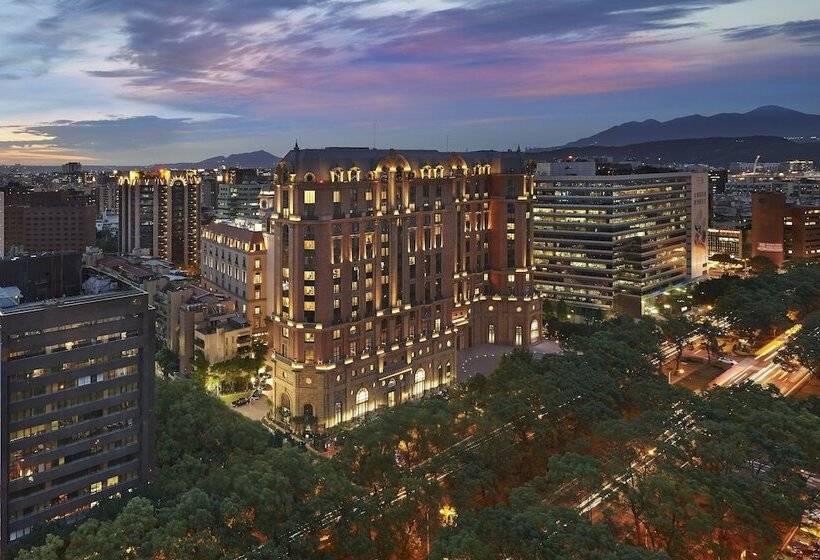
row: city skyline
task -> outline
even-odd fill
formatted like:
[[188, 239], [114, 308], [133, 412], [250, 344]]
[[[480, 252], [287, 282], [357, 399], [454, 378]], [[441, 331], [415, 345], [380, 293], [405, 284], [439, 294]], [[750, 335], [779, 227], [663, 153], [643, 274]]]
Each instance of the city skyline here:
[[89, 0], [24, 2], [1, 0], [0, 16], [19, 23], [0, 35], [0, 163], [55, 164], [69, 160], [120, 165], [197, 160], [217, 154], [265, 149], [282, 156], [297, 138], [305, 145], [425, 146], [453, 150], [559, 145], [625, 121], [746, 110], [765, 104], [779, 104], [807, 112], [818, 112], [820, 7], [802, 0], [782, 2], [775, 15], [764, 0], [645, 0], [561, 2], [427, 0], [413, 3], [412, 10], [393, 0], [293, 2], [289, 0], [233, 2], [209, 0], [194, 7], [147, 0], [125, 2]]

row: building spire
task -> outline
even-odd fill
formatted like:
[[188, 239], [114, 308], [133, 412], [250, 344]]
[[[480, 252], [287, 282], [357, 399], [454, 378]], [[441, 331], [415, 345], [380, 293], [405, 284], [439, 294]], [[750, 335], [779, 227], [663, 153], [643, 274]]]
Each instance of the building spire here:
[[298, 143], [298, 138], [295, 142], [293, 149], [295, 151], [299, 151], [300, 149]]

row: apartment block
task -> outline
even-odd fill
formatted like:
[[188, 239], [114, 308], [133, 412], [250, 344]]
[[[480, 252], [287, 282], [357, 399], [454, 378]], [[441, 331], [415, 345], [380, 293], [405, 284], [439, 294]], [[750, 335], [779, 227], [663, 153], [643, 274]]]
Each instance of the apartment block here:
[[319, 430], [361, 416], [379, 407], [394, 405], [456, 380], [459, 349], [482, 344], [531, 345], [540, 339], [541, 305], [532, 288], [530, 241], [532, 177], [520, 154], [485, 152], [460, 155], [428, 151], [389, 151], [360, 148], [330, 148], [304, 151], [295, 147], [276, 168], [274, 186], [265, 201], [270, 217], [266, 238], [269, 260], [267, 268], [271, 353], [276, 414], [285, 419], [288, 415], [314, 419]]
[[209, 290], [223, 294], [235, 301], [235, 308], [245, 316], [255, 332], [262, 333], [267, 331], [265, 321], [267, 301], [266, 292], [267, 248], [264, 233], [264, 224], [257, 220], [237, 220], [230, 221], [217, 221], [203, 227], [202, 240], [201, 276], [203, 285]]
[[[5, 474], [0, 499], [0, 520], [3, 543], [16, 540], [45, 522], [71, 518], [89, 510], [109, 497], [126, 493], [149, 479], [152, 467], [152, 405], [154, 390], [154, 317], [145, 292], [92, 268], [81, 268], [79, 259], [63, 259], [59, 255], [52, 264], [25, 263], [26, 258], [0, 262], [0, 269], [19, 268], [66, 267], [63, 276], [68, 281], [49, 293], [14, 301], [4, 300], [0, 315], [0, 406], [4, 412], [0, 421], [0, 467]], [[3, 277], [20, 275], [6, 270]]]
[[196, 171], [182, 171], [162, 169], [155, 171], [134, 171], [119, 177], [120, 201], [119, 230], [121, 252], [127, 254], [134, 253], [161, 258], [192, 271], [197, 271], [199, 267], [201, 226], [200, 221], [200, 193], [201, 179]]
[[571, 307], [583, 307], [641, 315], [654, 295], [672, 286], [701, 277], [706, 273], [708, 208], [708, 182], [705, 174], [675, 173], [652, 174], [545, 177], [536, 181], [534, 209], [534, 268], [536, 287], [546, 299], [564, 302]]

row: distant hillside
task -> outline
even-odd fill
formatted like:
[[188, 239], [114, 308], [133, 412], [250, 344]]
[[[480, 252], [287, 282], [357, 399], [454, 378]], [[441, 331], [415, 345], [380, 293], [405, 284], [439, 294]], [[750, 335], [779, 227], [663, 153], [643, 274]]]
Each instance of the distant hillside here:
[[613, 127], [589, 137], [567, 144], [567, 146], [589, 146], [593, 145], [618, 146], [665, 140], [700, 138], [767, 136], [790, 137], [803, 137], [820, 136], [820, 115], [808, 114], [777, 106], [762, 106], [746, 113], [723, 113], [710, 116], [690, 115], [663, 122], [651, 119], [640, 122], [633, 121]]
[[259, 150], [253, 152], [233, 154], [226, 156], [216, 156], [197, 162], [170, 163], [157, 165], [163, 167], [178, 168], [209, 169], [218, 168], [222, 166], [231, 167], [254, 168], [270, 168], [275, 166], [281, 158], [263, 150]]
[[639, 161], [652, 164], [703, 163], [715, 166], [726, 166], [739, 161], [752, 162], [758, 154], [764, 162], [778, 162], [796, 159], [808, 159], [820, 163], [820, 143], [797, 143], [775, 136], [753, 136], [734, 138], [707, 138], [672, 140], [639, 143], [622, 146], [597, 146], [567, 147], [531, 153], [535, 160], [548, 161], [565, 158], [569, 156], [582, 157], [611, 156], [617, 161]]

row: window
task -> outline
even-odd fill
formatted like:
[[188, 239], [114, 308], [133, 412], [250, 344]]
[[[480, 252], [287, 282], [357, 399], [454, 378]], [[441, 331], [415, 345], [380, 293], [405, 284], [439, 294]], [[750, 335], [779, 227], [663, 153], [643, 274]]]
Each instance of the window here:
[[494, 324], [490, 324], [488, 328], [488, 343], [490, 344], [494, 344], [495, 342], [495, 328]]
[[523, 327], [519, 325], [515, 327], [515, 346], [522, 346], [523, 344]]
[[421, 396], [424, 391], [424, 382], [426, 378], [426, 374], [424, 370], [420, 368], [414, 373], [414, 378], [413, 395], [417, 397]]
[[540, 337], [540, 334], [538, 322], [536, 319], [533, 319], [530, 326], [531, 327], [530, 332], [530, 342], [533, 343], [537, 342]]
[[369, 396], [368, 392], [366, 388], [362, 387], [357, 392], [355, 396], [355, 416], [358, 417], [363, 416], [367, 412]]
[[315, 204], [315, 191], [313, 190], [307, 190], [305, 191], [304, 192], [304, 203], [307, 204]]

